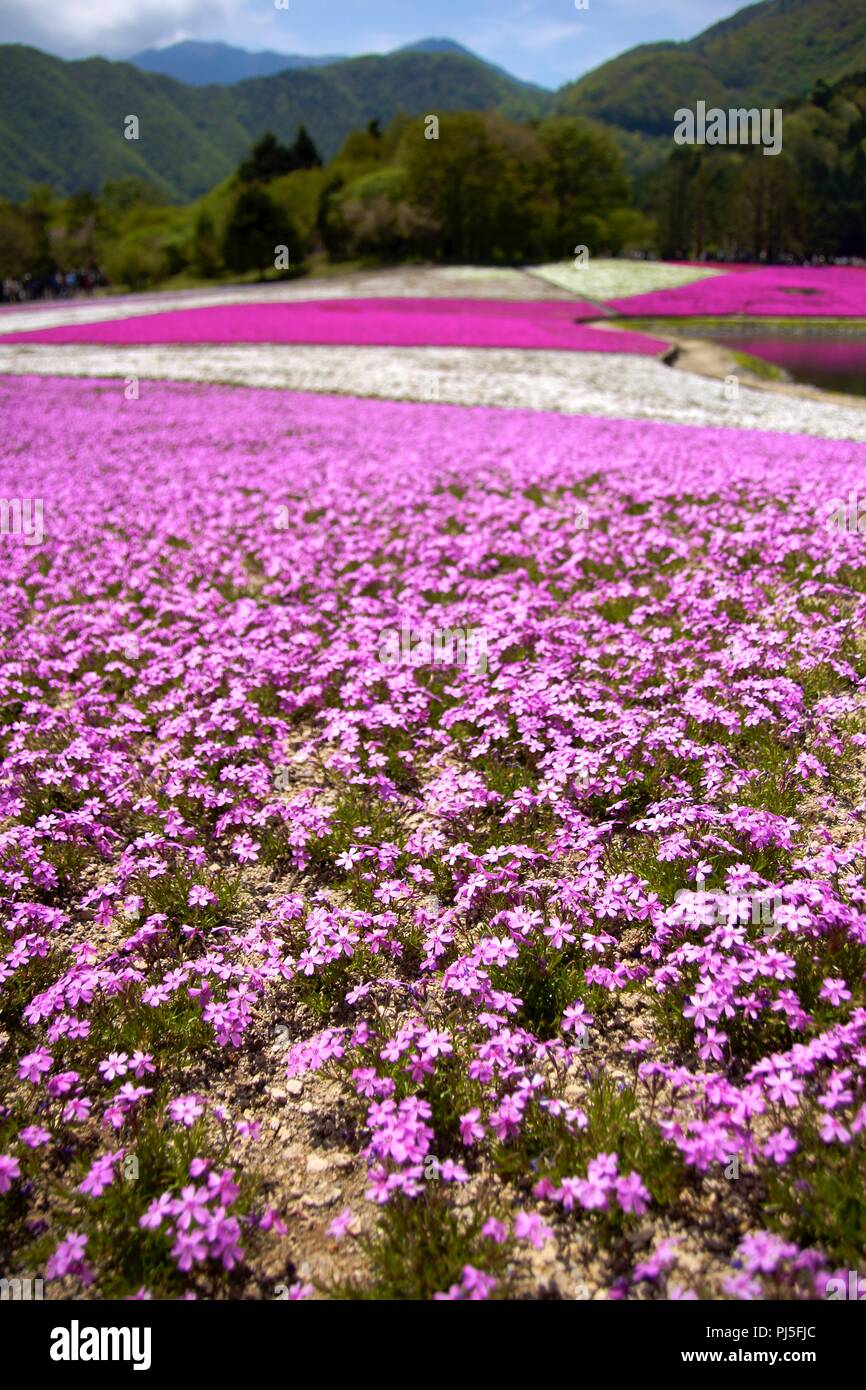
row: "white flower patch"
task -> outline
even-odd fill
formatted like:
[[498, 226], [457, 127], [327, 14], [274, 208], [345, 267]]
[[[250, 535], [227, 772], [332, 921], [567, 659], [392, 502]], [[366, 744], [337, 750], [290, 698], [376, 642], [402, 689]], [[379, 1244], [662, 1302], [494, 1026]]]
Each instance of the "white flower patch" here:
[[532, 275], [573, 295], [603, 301], [641, 294], [661, 289], [670, 289], [725, 273], [724, 269], [635, 260], [600, 258], [596, 259], [590, 256], [584, 265], [575, 265], [571, 260], [530, 268]]
[[522, 409], [721, 427], [764, 430], [866, 442], [866, 411], [741, 386], [735, 399], [727, 399], [721, 381], [669, 368], [655, 358], [628, 354], [507, 349], [244, 344], [143, 346], [29, 344], [0, 346], [0, 373], [138, 379], [142, 396], [148, 379], [212, 382], [341, 395]]

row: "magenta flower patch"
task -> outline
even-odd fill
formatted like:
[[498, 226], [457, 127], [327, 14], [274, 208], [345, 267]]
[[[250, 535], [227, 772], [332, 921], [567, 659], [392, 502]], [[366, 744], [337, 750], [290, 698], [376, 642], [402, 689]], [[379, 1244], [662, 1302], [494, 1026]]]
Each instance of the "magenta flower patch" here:
[[515, 301], [394, 298], [390, 299], [304, 301], [283, 303], [235, 304], [194, 309], [178, 309], [103, 322], [83, 323], [3, 335], [3, 342], [103, 343], [126, 344], [242, 343], [434, 346], [541, 349], [660, 354], [667, 344], [642, 334], [598, 329], [582, 325], [582, 320], [598, 316], [593, 306], [576, 301]]
[[850, 267], [794, 267], [781, 266], [741, 269], [671, 289], [610, 301], [610, 306], [627, 315], [654, 316], [718, 316], [739, 315], [777, 317], [821, 316], [866, 317], [866, 269]]
[[[42, 499], [43, 537], [0, 536], [4, 643], [0, 652], [0, 1082], [0, 1193], [18, 1266], [43, 1268], [58, 1297], [203, 1298], [325, 1296], [337, 1271], [371, 1296], [471, 1300], [538, 1295], [538, 1261], [552, 1262], [568, 1297], [582, 1297], [573, 1251], [593, 1251], [595, 1292], [622, 1298], [815, 1298], [851, 1285], [865, 1228], [862, 1175], [866, 1144], [866, 895], [862, 768], [866, 734], [866, 533], [828, 522], [863, 479], [866, 447], [790, 435], [145, 382], [136, 401], [115, 381], [1, 379], [0, 494]], [[484, 634], [485, 662], [458, 660], [454, 632]], [[737, 1221], [716, 1219], [734, 1193]]]

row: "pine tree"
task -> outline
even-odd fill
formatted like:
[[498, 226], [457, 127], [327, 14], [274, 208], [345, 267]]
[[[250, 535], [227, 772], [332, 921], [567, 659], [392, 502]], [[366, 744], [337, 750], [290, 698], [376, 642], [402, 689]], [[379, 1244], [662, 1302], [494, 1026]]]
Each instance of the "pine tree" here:
[[291, 152], [294, 160], [294, 167], [302, 169], [321, 167], [322, 161], [316, 146], [303, 123], [299, 129], [297, 138]]
[[255, 186], [241, 190], [225, 230], [222, 246], [223, 261], [230, 270], [240, 273], [256, 270], [261, 271], [275, 263], [275, 246], [286, 245], [290, 250], [298, 244], [295, 229], [264, 190]]
[[273, 132], [266, 132], [253, 147], [251, 153], [239, 166], [238, 177], [242, 183], [267, 182], [293, 170], [298, 167], [294, 150], [279, 144]]

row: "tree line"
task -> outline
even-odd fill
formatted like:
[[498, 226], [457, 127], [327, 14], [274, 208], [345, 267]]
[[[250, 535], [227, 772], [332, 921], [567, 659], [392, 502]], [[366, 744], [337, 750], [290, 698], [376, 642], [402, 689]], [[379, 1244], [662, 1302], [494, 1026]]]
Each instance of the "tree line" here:
[[[185, 208], [166, 204], [153, 190], [131, 178], [106, 183], [100, 193], [61, 199], [38, 187], [23, 204], [0, 203], [0, 279], [32, 282], [83, 268], [123, 287], [192, 283], [208, 278], [294, 274], [323, 261], [377, 263], [417, 260], [510, 264], [570, 260], [583, 245], [593, 254], [736, 260], [866, 257], [866, 73], [831, 86], [820, 82], [808, 98], [786, 111], [781, 155], [767, 160], [759, 147], [674, 146], [636, 177], [630, 177], [615, 131], [583, 116], [559, 116], [517, 122], [498, 113], [466, 112], [414, 118], [400, 114], [384, 130], [376, 120], [351, 135], [326, 165], [303, 126], [292, 145], [283, 145], [267, 131], [240, 162], [234, 176]], [[275, 255], [278, 246], [288, 248], [282, 264]]]
[[657, 224], [657, 249], [662, 256], [743, 260], [866, 258], [866, 72], [846, 78], [833, 87], [819, 80], [809, 98], [785, 112], [781, 154], [769, 160], [757, 146], [717, 147], [684, 146], [675, 150], [661, 167], [644, 180], [638, 191], [639, 204]]

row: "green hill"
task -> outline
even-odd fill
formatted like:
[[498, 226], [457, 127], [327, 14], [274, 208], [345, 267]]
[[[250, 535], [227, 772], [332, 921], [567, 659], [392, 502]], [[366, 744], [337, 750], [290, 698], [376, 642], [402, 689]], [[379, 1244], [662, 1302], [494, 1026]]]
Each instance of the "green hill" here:
[[[23, 198], [33, 183], [49, 183], [60, 193], [97, 189], [108, 179], [132, 176], [146, 180], [170, 200], [183, 201], [197, 197], [227, 177], [255, 139], [268, 129], [290, 144], [304, 122], [326, 160], [337, 151], [347, 134], [376, 118], [384, 125], [401, 110], [411, 115], [494, 109], [519, 120], [556, 112], [589, 116], [615, 129], [631, 174], [645, 174], [668, 154], [676, 109], [704, 100], [710, 105], [784, 106], [809, 93], [820, 78], [830, 84], [866, 66], [866, 0], [762, 0], [685, 43], [659, 43], [632, 49], [554, 94], [519, 81], [442, 39], [379, 56], [367, 56], [220, 85], [190, 86], [166, 76], [98, 58], [68, 63], [26, 46], [0, 46], [0, 196]], [[140, 119], [140, 140], [124, 139], [124, 118], [132, 113]]]
[[[400, 110], [417, 115], [463, 110], [497, 109], [516, 118], [544, 114], [551, 107], [554, 95], [512, 79], [474, 58], [457, 53], [404, 51], [380, 57], [355, 58], [317, 69], [286, 71], [225, 86], [192, 87], [129, 65], [98, 58], [68, 63], [23, 45], [0, 46], [0, 196], [23, 198], [32, 183], [50, 183], [59, 193], [98, 189], [105, 180], [132, 176], [147, 180], [173, 201], [196, 197], [228, 176], [255, 138], [269, 128], [284, 142], [291, 142], [304, 122], [325, 158], [333, 155], [349, 132], [377, 117], [384, 125]], [[124, 120], [129, 114], [139, 117], [140, 139], [124, 139]]]
[[820, 77], [830, 84], [866, 65], [866, 3], [862, 0], [764, 0], [715, 25], [688, 42], [644, 45], [627, 52], [560, 90], [556, 109], [564, 113], [588, 115], [631, 132], [652, 136], [671, 135], [675, 109], [704, 100], [710, 105], [776, 106], [810, 91]]

